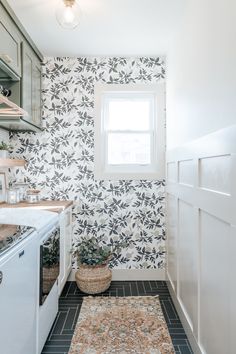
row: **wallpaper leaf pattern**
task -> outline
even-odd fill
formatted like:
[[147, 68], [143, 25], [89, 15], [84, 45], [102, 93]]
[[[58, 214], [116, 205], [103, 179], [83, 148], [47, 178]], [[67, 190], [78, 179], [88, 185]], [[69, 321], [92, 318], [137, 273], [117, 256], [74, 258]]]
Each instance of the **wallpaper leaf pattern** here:
[[113, 260], [111, 266], [115, 268], [163, 268], [165, 263], [164, 180], [158, 181], [135, 180], [131, 181], [100, 181], [94, 180], [94, 86], [95, 82], [115, 84], [142, 83], [154, 83], [165, 78], [165, 68], [163, 58], [87, 58], [46, 58], [43, 69], [43, 121], [44, 131], [40, 133], [11, 133], [11, 143], [14, 147], [13, 156], [25, 158], [28, 163], [25, 170], [17, 169], [12, 172], [12, 179], [19, 179], [23, 175], [32, 188], [38, 188], [42, 190], [42, 196], [48, 199], [73, 199], [78, 205], [78, 212], [74, 214], [74, 235], [73, 246], [79, 244], [82, 235], [95, 235], [104, 244], [113, 245], [119, 240], [129, 241], [129, 247]]

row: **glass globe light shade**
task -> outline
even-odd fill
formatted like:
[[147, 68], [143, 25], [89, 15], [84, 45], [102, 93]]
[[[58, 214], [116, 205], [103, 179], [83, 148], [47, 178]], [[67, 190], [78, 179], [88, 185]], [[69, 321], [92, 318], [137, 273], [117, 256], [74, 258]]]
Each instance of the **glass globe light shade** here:
[[56, 17], [58, 22], [63, 28], [68, 29], [73, 29], [78, 26], [79, 22], [80, 24], [81, 12], [80, 8], [78, 5], [75, 0], [60, 0], [56, 10]]

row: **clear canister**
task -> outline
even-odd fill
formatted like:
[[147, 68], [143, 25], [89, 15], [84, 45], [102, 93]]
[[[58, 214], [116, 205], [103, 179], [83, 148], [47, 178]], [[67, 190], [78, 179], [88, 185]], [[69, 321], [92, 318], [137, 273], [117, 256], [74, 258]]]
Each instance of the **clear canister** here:
[[26, 201], [29, 203], [39, 203], [40, 199], [40, 190], [36, 190], [32, 189], [31, 190], [27, 190], [26, 195]]

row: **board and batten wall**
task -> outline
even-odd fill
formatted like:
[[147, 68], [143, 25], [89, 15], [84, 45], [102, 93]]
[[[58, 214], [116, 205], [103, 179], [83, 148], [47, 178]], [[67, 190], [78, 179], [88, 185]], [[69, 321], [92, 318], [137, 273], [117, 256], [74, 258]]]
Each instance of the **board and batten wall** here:
[[218, 354], [235, 354], [236, 308], [235, 304], [236, 292], [236, 280], [235, 276], [236, 262], [235, 252], [236, 246], [236, 139], [236, 125], [235, 125], [203, 137], [183, 146], [167, 151], [167, 211], [168, 256], [167, 277], [171, 293], [185, 327], [191, 339], [191, 343], [195, 353]]
[[187, 0], [183, 9], [181, 20], [170, 43], [167, 58], [167, 167], [168, 180], [167, 185], [167, 216], [168, 269], [167, 276], [170, 290], [195, 353], [214, 354], [235, 354], [236, 307], [234, 302], [236, 297], [235, 271], [236, 221], [235, 163], [236, 143], [236, 103], [235, 97], [236, 87], [236, 49], [235, 45], [236, 29], [235, 15], [236, 11], [236, 2], [232, 0], [198, 0]]

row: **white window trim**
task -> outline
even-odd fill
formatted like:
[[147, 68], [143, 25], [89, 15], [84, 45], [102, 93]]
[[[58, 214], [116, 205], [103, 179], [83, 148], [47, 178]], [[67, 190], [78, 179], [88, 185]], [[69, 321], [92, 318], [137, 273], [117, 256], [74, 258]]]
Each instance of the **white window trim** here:
[[[137, 84], [132, 85], [128, 84], [95, 84], [95, 150], [94, 154], [95, 158], [94, 164], [95, 162], [94, 174], [96, 180], [136, 180], [145, 179], [150, 180], [163, 179], [165, 176], [165, 83], [150, 84], [145, 84], [141, 85]], [[105, 137], [103, 123], [102, 100], [102, 95], [106, 93], [112, 94], [112, 92], [116, 93], [119, 92], [136, 92], [155, 95], [155, 116], [156, 116], [154, 129], [156, 138], [153, 145], [154, 151], [152, 156], [156, 155], [156, 162], [147, 166], [132, 166], [132, 172], [130, 172], [130, 165], [127, 166], [123, 165], [114, 165], [110, 171], [105, 164], [104, 153], [105, 155]], [[139, 172], [141, 168], [143, 172]], [[148, 167], [151, 166], [152, 170]], [[122, 167], [122, 173], [120, 171]]]

